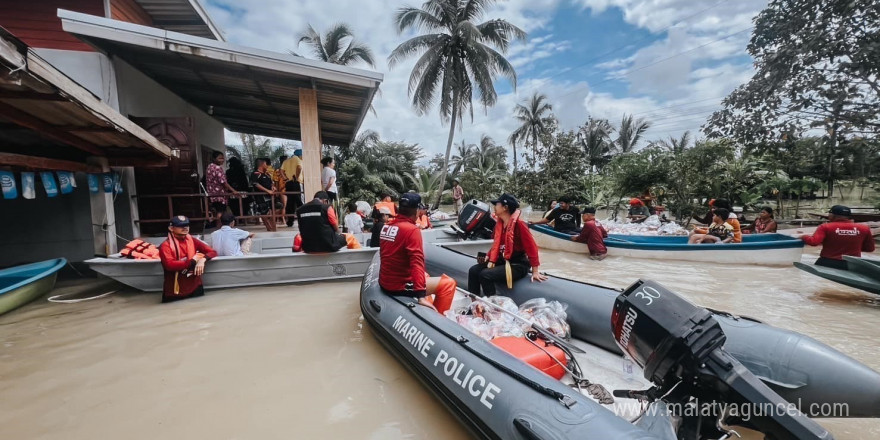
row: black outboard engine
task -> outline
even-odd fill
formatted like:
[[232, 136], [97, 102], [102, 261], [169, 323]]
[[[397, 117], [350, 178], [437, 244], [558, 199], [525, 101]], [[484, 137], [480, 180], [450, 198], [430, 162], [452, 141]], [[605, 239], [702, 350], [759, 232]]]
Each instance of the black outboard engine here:
[[495, 221], [491, 214], [491, 206], [483, 202], [474, 199], [463, 205], [458, 217], [455, 228], [463, 239], [492, 239], [495, 225]]
[[[622, 390], [614, 391], [616, 396], [654, 400], [662, 396], [663, 400], [694, 411], [682, 411], [682, 425], [679, 431], [688, 433], [686, 438], [715, 438], [726, 433], [721, 424], [737, 424], [761, 431], [769, 438], [778, 440], [831, 439], [830, 433], [797, 410], [797, 406], [784, 400], [722, 348], [726, 338], [719, 323], [708, 310], [698, 307], [655, 282], [639, 280], [616, 298], [611, 321], [614, 338], [623, 351], [644, 369], [644, 377], [656, 384], [655, 388], [641, 392]], [[705, 423], [701, 416], [707, 417], [711, 413], [716, 423]]]

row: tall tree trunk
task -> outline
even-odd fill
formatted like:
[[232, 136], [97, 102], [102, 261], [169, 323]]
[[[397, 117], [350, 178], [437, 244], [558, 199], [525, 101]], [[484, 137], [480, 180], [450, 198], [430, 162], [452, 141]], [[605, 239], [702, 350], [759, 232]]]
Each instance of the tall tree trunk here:
[[828, 178], [829, 198], [833, 198], [834, 180], [834, 153], [837, 146], [837, 136], [839, 115], [842, 110], [842, 104], [838, 103], [835, 108], [829, 134], [830, 138], [828, 170]]
[[447, 174], [451, 151], [454, 135], [456, 122], [458, 114], [458, 93], [454, 93], [453, 106], [450, 128], [443, 167], [441, 171], [438, 194], [434, 203], [432, 206], [432, 210], [438, 209], [442, 198], [442, 193], [445, 186], [445, 181]]

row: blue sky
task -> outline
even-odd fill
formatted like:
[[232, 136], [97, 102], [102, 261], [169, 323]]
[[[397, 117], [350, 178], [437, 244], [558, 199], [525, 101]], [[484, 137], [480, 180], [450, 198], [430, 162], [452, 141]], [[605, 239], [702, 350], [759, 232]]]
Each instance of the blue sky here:
[[[753, 74], [752, 62], [745, 49], [751, 34], [752, 18], [765, 6], [768, 0], [500, 0], [484, 18], [503, 18], [529, 32], [528, 40], [513, 45], [507, 55], [517, 68], [518, 80], [516, 91], [504, 80], [497, 82], [498, 104], [490, 109], [475, 108], [473, 124], [468, 119], [456, 134], [456, 141], [476, 142], [483, 133], [502, 143], [517, 125], [511, 116], [513, 107], [535, 92], [546, 94], [563, 128], [574, 129], [590, 116], [607, 118], [616, 124], [625, 112], [654, 122], [646, 139], [659, 139], [679, 135], [686, 130], [696, 132], [709, 114], [720, 106], [721, 99]], [[378, 115], [368, 115], [362, 128], [377, 130], [384, 139], [420, 143], [427, 158], [444, 150], [448, 128], [435, 113], [419, 117], [411, 108], [406, 87], [412, 61], [389, 69], [385, 60], [388, 54], [410, 35], [398, 35], [392, 24], [393, 11], [404, 5], [418, 6], [419, 1], [377, 0], [205, 0], [207, 8], [230, 42], [281, 52], [296, 48], [297, 36], [309, 23], [320, 32], [341, 21], [351, 25], [358, 39], [372, 47], [377, 59], [376, 69], [385, 75], [381, 95], [374, 103]]]

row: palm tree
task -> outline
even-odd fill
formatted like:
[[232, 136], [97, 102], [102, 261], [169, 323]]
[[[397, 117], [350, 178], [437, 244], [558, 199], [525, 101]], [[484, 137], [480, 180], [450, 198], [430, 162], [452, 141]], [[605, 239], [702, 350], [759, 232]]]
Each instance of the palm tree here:
[[346, 23], [335, 24], [323, 37], [309, 24], [306, 31], [299, 36], [298, 46], [305, 42], [317, 60], [340, 65], [349, 65], [361, 61], [372, 67], [375, 67], [373, 54], [370, 48], [356, 41], [351, 30]]
[[632, 152], [645, 132], [650, 128], [651, 123], [641, 118], [637, 120], [631, 115], [624, 114], [618, 132], [618, 137], [615, 143], [617, 152], [622, 154]]
[[440, 173], [436, 172], [432, 173], [428, 168], [418, 167], [416, 174], [408, 172], [403, 174], [410, 182], [413, 186], [413, 190], [420, 194], [425, 200], [429, 200], [436, 192], [439, 185]]
[[584, 153], [592, 170], [599, 171], [608, 160], [613, 148], [613, 143], [611, 139], [611, 135], [615, 129], [607, 119], [598, 119], [590, 118], [586, 125], [582, 126], [578, 133], [578, 137], [584, 150]]
[[[419, 8], [405, 7], [398, 10], [394, 20], [400, 33], [411, 29], [422, 33], [400, 44], [388, 57], [389, 67], [393, 66], [412, 56], [420, 55], [410, 75], [408, 92], [412, 99], [412, 104], [419, 114], [426, 114], [439, 96], [439, 112], [442, 120], [451, 121], [440, 185], [445, 183], [456, 123], [463, 119], [463, 113], [468, 110], [473, 117], [473, 101], [475, 92], [484, 109], [493, 106], [498, 98], [493, 84], [498, 74], [505, 77], [516, 87], [516, 74], [514, 68], [503, 56], [513, 39], [525, 39], [525, 32], [504, 20], [496, 19], [477, 24], [487, 9], [495, 0], [428, 0]], [[433, 207], [439, 206], [440, 192]]]
[[470, 162], [474, 152], [475, 145], [469, 145], [462, 139], [461, 143], [456, 146], [457, 150], [457, 154], [451, 157], [450, 164], [453, 168], [452, 172], [453, 176], [458, 176], [461, 171], [466, 168], [468, 163]]
[[497, 168], [506, 173], [507, 169], [507, 162], [506, 164], [507, 153], [505, 148], [496, 144], [490, 136], [484, 134], [481, 138], [480, 144], [473, 149], [472, 156], [472, 160], [469, 164], [470, 167], [478, 167], [481, 163], [486, 164], [491, 163], [498, 167]]
[[689, 131], [685, 131], [681, 136], [681, 137], [677, 139], [671, 136], [668, 141], [664, 140], [659, 141], [658, 144], [665, 148], [674, 153], [680, 153], [687, 149], [690, 144], [691, 136]]
[[[552, 123], [554, 119], [552, 113], [552, 105], [546, 102], [547, 96], [536, 92], [525, 105], [521, 104], [517, 104], [514, 110], [515, 118], [521, 122], [521, 126], [514, 131], [510, 136], [508, 140], [513, 145], [514, 151], [514, 173], [516, 172], [517, 166], [516, 143], [525, 141], [532, 146], [535, 157], [537, 157], [537, 147], [541, 138], [550, 134]], [[533, 161], [533, 169], [537, 161]]]
[[276, 146], [272, 146], [272, 139], [253, 135], [240, 133], [240, 138], [243, 145], [226, 145], [227, 156], [240, 158], [247, 172], [250, 173], [254, 171], [256, 160], [262, 158], [269, 158], [271, 163], [275, 163], [280, 157], [286, 153], [286, 149], [284, 145]]

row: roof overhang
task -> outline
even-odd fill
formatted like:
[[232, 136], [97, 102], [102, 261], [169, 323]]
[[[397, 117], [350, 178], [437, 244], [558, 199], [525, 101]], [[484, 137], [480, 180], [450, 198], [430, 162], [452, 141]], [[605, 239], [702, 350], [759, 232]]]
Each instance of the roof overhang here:
[[64, 30], [107, 53], [122, 59], [181, 97], [225, 124], [229, 130], [251, 134], [301, 140], [299, 98], [300, 88], [314, 89], [317, 95], [319, 127], [324, 144], [342, 145], [350, 143], [356, 135], [377, 89], [383, 78], [380, 73], [311, 60], [305, 58], [231, 44], [85, 14], [59, 10]]
[[117, 164], [141, 164], [161, 162], [171, 156], [171, 149], [112, 108], [43, 59], [5, 29], [0, 28], [0, 151], [6, 154], [16, 154], [68, 160], [72, 163], [82, 163], [87, 156], [107, 157]]
[[213, 22], [202, 5], [198, 0], [134, 0], [151, 17], [154, 26], [171, 31], [222, 41], [226, 41], [219, 29]]

